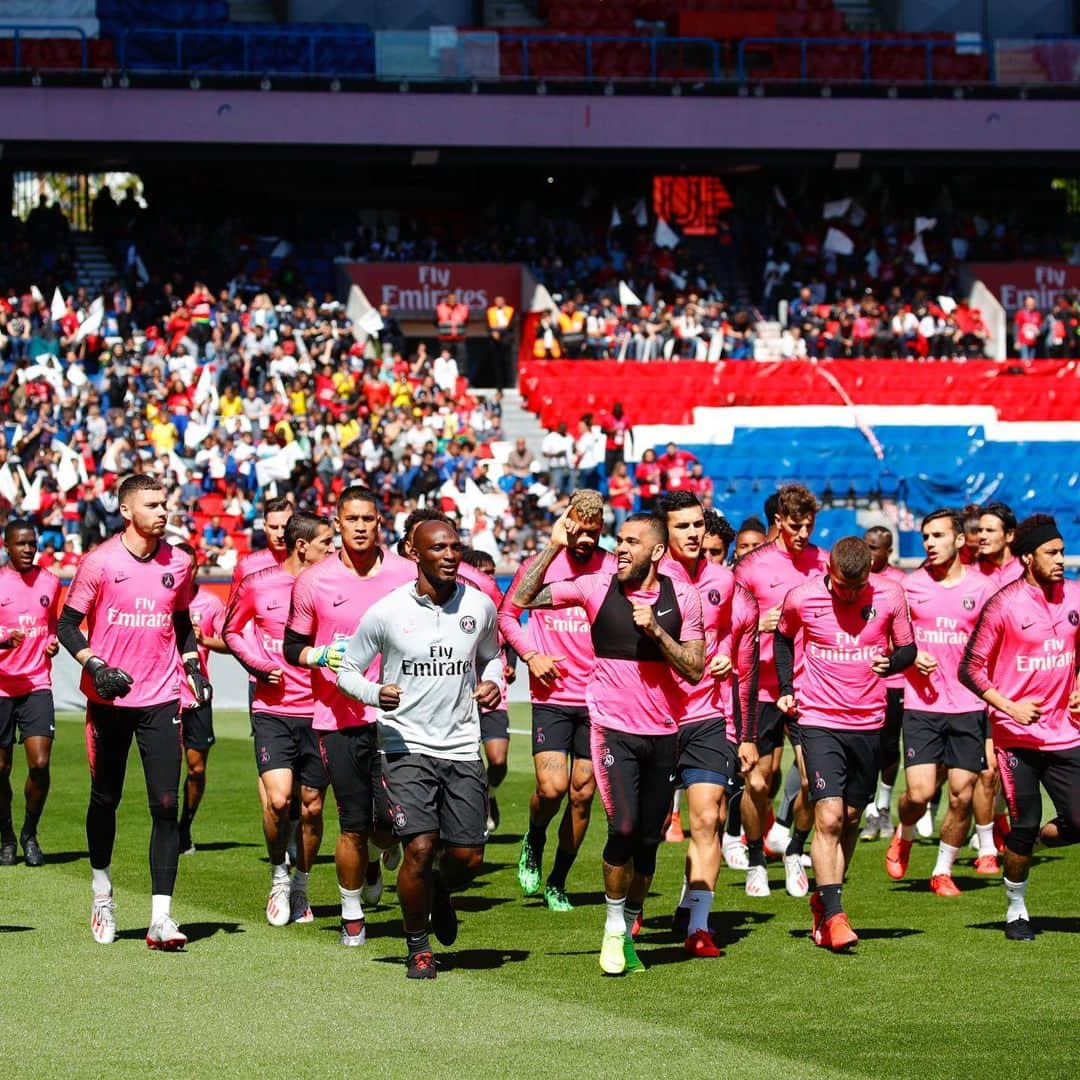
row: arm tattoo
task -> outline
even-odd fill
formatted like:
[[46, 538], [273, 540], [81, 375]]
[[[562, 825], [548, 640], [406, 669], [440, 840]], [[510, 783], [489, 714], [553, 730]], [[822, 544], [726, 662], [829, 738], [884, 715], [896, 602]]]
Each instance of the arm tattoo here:
[[661, 628], [655, 639], [658, 646], [667, 660], [677, 672], [692, 683], [698, 683], [704, 674], [704, 660], [705, 644], [702, 639], [691, 640], [685, 643], [677, 642]]
[[520, 581], [511, 599], [512, 603], [521, 608], [551, 607], [551, 598], [550, 589], [542, 588], [544, 575], [562, 548], [549, 544], [535, 559]]

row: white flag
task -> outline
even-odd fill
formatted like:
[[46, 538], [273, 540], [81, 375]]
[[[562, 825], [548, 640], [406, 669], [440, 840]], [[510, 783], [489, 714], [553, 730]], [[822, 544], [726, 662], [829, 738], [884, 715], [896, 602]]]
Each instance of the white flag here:
[[939, 295], [937, 298], [938, 304], [947, 316], [951, 314], [956, 309], [957, 304], [954, 298], [950, 296]]
[[611, 215], [609, 229], [615, 229], [620, 227], [622, 223], [621, 215], [619, 213], [617, 206], [613, 205]]
[[54, 291], [54, 295], [51, 304], [50, 314], [52, 321], [57, 322], [63, 317], [66, 311], [66, 305], [62, 294], [58, 286]]
[[654, 242], [657, 246], [672, 249], [676, 247], [680, 242], [680, 238], [671, 228], [663, 218], [658, 218], [654, 232]]
[[356, 324], [370, 337], [374, 337], [383, 329], [384, 325], [378, 310], [373, 307], [369, 307], [367, 311], [362, 314]]
[[852, 204], [852, 199], [849, 197], [824, 203], [823, 214], [823, 218], [826, 220], [845, 217]]
[[641, 306], [641, 301], [623, 280], [618, 283], [618, 298], [620, 306], [624, 307], [637, 307]]
[[925, 231], [933, 229], [937, 224], [937, 219], [932, 217], [927, 217], [917, 216], [915, 220], [915, 230], [916, 234], [920, 234]]
[[854, 243], [847, 234], [835, 228], [830, 227], [826, 234], [823, 245], [824, 251], [842, 255], [851, 255], [854, 250]]
[[76, 341], [81, 343], [88, 335], [97, 334], [102, 324], [104, 312], [104, 301], [103, 297], [97, 297], [92, 303], [86, 318], [80, 326], [76, 334]]
[[200, 406], [214, 394], [214, 381], [215, 365], [208, 363], [203, 365], [195, 390], [193, 399], [196, 406]]
[[17, 494], [16, 478], [8, 464], [0, 465], [0, 499], [2, 499], [14, 507]]
[[918, 235], [908, 247], [915, 265], [927, 266], [929, 262], [922, 236]]
[[35, 513], [39, 511], [41, 507], [41, 492], [42, 478], [38, 475], [27, 489], [21, 504], [21, 508], [24, 513]]
[[646, 227], [648, 223], [648, 214], [644, 199], [639, 199], [634, 206], [632, 212], [636, 224], [640, 227]]
[[681, 290], [685, 288], [687, 281], [686, 277], [673, 271], [668, 275], [671, 282], [677, 289]]
[[43, 295], [36, 284], [31, 286], [30, 293], [35, 302], [39, 303], [43, 302], [44, 298]]

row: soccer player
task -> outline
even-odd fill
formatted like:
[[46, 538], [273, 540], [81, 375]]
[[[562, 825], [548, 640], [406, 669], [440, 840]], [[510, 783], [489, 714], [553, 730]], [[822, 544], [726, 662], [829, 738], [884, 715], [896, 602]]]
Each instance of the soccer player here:
[[886, 870], [894, 880], [905, 877], [916, 826], [938, 786], [938, 769], [947, 769], [949, 806], [941, 827], [938, 857], [930, 881], [931, 890], [940, 896], [953, 897], [961, 894], [952, 877], [953, 862], [967, 835], [976, 780], [985, 763], [985, 710], [981, 701], [959, 682], [957, 670], [972, 630], [988, 593], [984, 577], [960, 559], [965, 542], [962, 520], [952, 510], [942, 509], [925, 516], [921, 528], [927, 561], [903, 582], [918, 651], [913, 665], [905, 673], [903, 725], [905, 752], [906, 790], [899, 803], [899, 822], [885, 857]]
[[15, 865], [17, 849], [12, 817], [12, 791], [10, 780], [16, 731], [25, 749], [28, 770], [24, 788], [25, 814], [19, 837], [27, 867], [41, 867], [45, 860], [36, 834], [50, 786], [50, 756], [56, 727], [50, 661], [59, 649], [56, 637], [60, 582], [55, 575], [34, 565], [37, 549], [37, 533], [32, 521], [13, 517], [4, 528], [4, 544], [9, 564], [0, 569], [0, 866]]
[[[691, 829], [683, 890], [674, 920], [677, 930], [685, 929], [684, 950], [692, 957], [720, 957], [721, 950], [709, 931], [708, 920], [721, 861], [720, 837], [726, 789], [737, 774], [746, 774], [758, 759], [752, 724], [756, 719], [757, 635], [756, 604], [743, 587], [737, 587], [730, 569], [704, 558], [705, 515], [697, 498], [686, 490], [662, 495], [657, 511], [667, 525], [670, 549], [659, 571], [695, 587], [700, 601], [705, 639], [705, 676], [695, 683], [674, 674], [680, 697], [675, 717], [678, 725], [676, 755], [678, 778], [686, 793]], [[748, 628], [744, 619], [737, 631], [733, 629], [734, 592], [738, 588], [752, 614]], [[738, 689], [725, 694], [725, 684], [735, 677]]]
[[239, 559], [233, 573], [232, 585], [234, 589], [246, 576], [269, 566], [280, 565], [286, 559], [285, 528], [294, 511], [293, 503], [288, 497], [277, 497], [266, 501], [264, 508], [264, 531], [267, 547], [251, 552]]
[[[179, 822], [181, 854], [193, 854], [196, 849], [191, 837], [191, 826], [205, 792], [207, 760], [214, 738], [212, 706], [210, 702], [197, 703], [185, 679], [181, 679], [181, 727], [187, 770], [184, 788], [184, 803]], [[189, 610], [195, 634], [200, 667], [204, 678], [209, 682], [208, 660], [210, 651], [225, 653], [229, 650], [219, 635], [224, 617], [225, 606], [219, 598], [207, 589], [200, 588], [195, 580], [198, 564], [196, 548], [186, 542], [173, 545], [191, 558], [193, 594]]]
[[[379, 848], [393, 847], [392, 825], [385, 813], [375, 712], [338, 689], [338, 674], [348, 641], [365, 612], [377, 601], [416, 576], [415, 564], [379, 546], [380, 518], [376, 495], [364, 486], [350, 485], [339, 496], [336, 521], [342, 542], [341, 550], [300, 573], [292, 590], [291, 607], [284, 635], [285, 662], [311, 670], [309, 680], [314, 699], [313, 727], [337, 804], [339, 835], [334, 852], [341, 907], [341, 944], [351, 947], [366, 943], [364, 905], [375, 906], [382, 894]], [[297, 896], [294, 883], [294, 920], [308, 919], [307, 896]]]
[[674, 715], [680, 705], [673, 670], [693, 684], [703, 678], [705, 646], [700, 602], [693, 587], [657, 571], [667, 549], [667, 530], [663, 520], [650, 512], [630, 515], [619, 530], [615, 570], [542, 585], [546, 572], [561, 552], [575, 544], [580, 526], [568, 513], [556, 522], [549, 542], [516, 586], [511, 600], [519, 607], [542, 608], [584, 607], [589, 621], [596, 663], [586, 691], [591, 724], [591, 753], [598, 787], [608, 818], [608, 836], [602, 859], [607, 911], [599, 964], [607, 975], [646, 970], [634, 949], [633, 932], [655, 871], [657, 850], [674, 789], [676, 741]]
[[[867, 806], [860, 839], [870, 841], [878, 836], [891, 836], [891, 796], [899, 766], [901, 724], [904, 706], [904, 688], [906, 681], [903, 673], [886, 678], [887, 689], [885, 723], [881, 737], [881, 758], [876, 798]], [[864, 538], [871, 552], [871, 575], [894, 581], [903, 586], [907, 574], [889, 563], [893, 548], [893, 536], [891, 530], [883, 526], [874, 526], [865, 531]]]
[[[329, 521], [309, 513], [294, 513], [285, 527], [286, 559], [280, 564], [271, 564], [245, 577], [230, 595], [221, 636], [232, 653], [255, 680], [251, 716], [264, 834], [271, 867], [271, 885], [266, 906], [266, 918], [272, 926], [284, 926], [291, 920], [308, 923], [312, 918], [307, 900], [309, 875], [321, 842], [323, 799], [328, 777], [312, 725], [314, 706], [311, 678], [307, 670], [288, 663], [283, 656], [283, 641], [293, 586], [302, 570], [321, 561], [333, 545], [333, 530]], [[289, 832], [289, 810], [295, 779], [300, 783], [300, 828], [295, 873], [290, 883], [286, 854]], [[254, 628], [254, 635], [243, 632], [250, 623]]]
[[750, 552], [766, 544], [766, 527], [757, 517], [751, 517], [744, 520], [740, 526], [735, 537], [734, 558], [736, 562]]
[[[531, 612], [526, 627], [519, 622], [522, 609], [512, 600], [519, 585], [539, 556], [524, 561], [500, 605], [499, 624], [504, 638], [529, 667], [532, 717], [532, 747], [536, 785], [530, 800], [528, 830], [522, 840], [518, 866], [518, 882], [525, 896], [539, 893], [547, 829], [566, 797], [567, 803], [558, 829], [558, 845], [551, 870], [544, 887], [544, 900], [550, 911], [565, 912], [573, 909], [566, 893], [566, 879], [587, 832], [596, 785], [590, 747], [590, 721], [586, 693], [596, 659], [587, 615], [583, 607]], [[603, 500], [598, 491], [578, 488], [571, 497], [568, 513], [575, 526], [574, 541], [556, 554], [543, 577], [562, 581], [614, 570], [615, 558], [598, 546], [603, 530]]]
[[[830, 556], [827, 576], [810, 580], [788, 592], [773, 636], [779, 692], [777, 708], [786, 714], [797, 712], [814, 816], [814, 837], [811, 849], [816, 888], [811, 898], [814, 944], [838, 952], [854, 946], [858, 940], [842, 907], [842, 885], [858, 839], [860, 818], [876, 782], [886, 703], [886, 676], [905, 670], [915, 660], [916, 650], [903, 591], [897, 583], [870, 576], [871, 552], [862, 537], [848, 537], [838, 540]], [[802, 665], [796, 663], [795, 638], [802, 633]]]
[[[428, 934], [429, 924], [442, 945], [451, 946], [457, 937], [458, 923], [450, 892], [470, 880], [482, 865], [486, 837], [487, 781], [480, 755], [480, 726], [477, 706], [492, 708], [500, 702], [503, 655], [498, 643], [496, 608], [486, 596], [456, 580], [463, 547], [454, 527], [438, 521], [425, 521], [416, 526], [409, 544], [418, 565], [415, 583], [399, 587], [369, 608], [348, 645], [338, 677], [338, 689], [378, 709], [385, 797], [395, 830], [405, 849], [397, 880], [408, 953], [407, 978], [432, 979], [437, 973]], [[372, 663], [381, 655], [379, 681], [366, 677]]]
[[[125, 529], [87, 554], [80, 563], [58, 622], [57, 639], [83, 669], [81, 688], [88, 700], [86, 733], [91, 782], [86, 828], [93, 889], [91, 928], [96, 942], [110, 945], [117, 935], [110, 867], [116, 831], [116, 812], [122, 795], [131, 740], [136, 739], [143, 767], [151, 815], [150, 858], [152, 909], [146, 941], [150, 949], [177, 950], [188, 942], [170, 913], [179, 855], [178, 793], [180, 777], [180, 671], [175, 660], [178, 651], [196, 702], [209, 702], [211, 690], [200, 669], [195, 635], [189, 612], [192, 589], [190, 558], [162, 540], [167, 520], [166, 491], [159, 480], [145, 473], [125, 478], [118, 491], [119, 506]], [[86, 619], [88, 638], [79, 628]]]
[[[746, 554], [735, 564], [735, 579], [750, 591], [759, 606], [760, 657], [757, 738], [759, 757], [740, 800], [740, 809], [747, 840], [748, 867], [745, 890], [750, 897], [767, 897], [770, 893], [765, 852], [765, 837], [774, 777], [780, 767], [786, 724], [804, 782], [805, 776], [798, 739], [798, 722], [796, 716], [785, 717], [777, 705], [779, 690], [773, 655], [773, 634], [779, 620], [782, 602], [789, 591], [809, 579], [823, 577], [829, 565], [824, 551], [810, 543], [818, 505], [812, 493], [800, 484], [788, 484], [777, 493], [774, 524], [778, 531], [776, 539]], [[794, 804], [793, 827], [785, 847], [785, 883], [791, 895], [800, 895], [801, 882], [795, 871], [795, 860], [786, 856], [800, 856], [799, 867], [813, 820], [801, 797]]]
[[965, 545], [961, 553], [962, 560], [967, 564], [973, 564], [978, 562], [980, 536], [979, 535], [979, 524], [983, 509], [977, 504], [968, 504], [961, 512], [965, 537]]
[[995, 588], [999, 588], [1023, 574], [1023, 567], [1011, 549], [1017, 524], [1013, 511], [1005, 503], [995, 502], [982, 507], [979, 518], [978, 533], [978, 567], [982, 574], [990, 579]]
[[1080, 694], [1077, 677], [1078, 635], [1080, 631], [1080, 586], [1064, 579], [1064, 544], [1054, 518], [1037, 513], [1017, 525], [1013, 547], [1025, 569], [1022, 577], [1004, 586], [985, 603], [958, 670], [961, 681], [988, 705], [992, 734], [1012, 825], [1005, 842], [1004, 873], [1007, 901], [1005, 937], [1026, 942], [1035, 936], [1025, 902], [1032, 849], [1039, 835], [1042, 807], [1040, 783], [1054, 803], [1058, 818], [1043, 830], [1047, 843], [1056, 844], [1080, 840]]
[[714, 563], [723, 564], [727, 562], [728, 554], [736, 540], [736, 533], [730, 524], [723, 515], [713, 509], [705, 509], [704, 513], [705, 527], [705, 535], [702, 545], [702, 553], [705, 558]]

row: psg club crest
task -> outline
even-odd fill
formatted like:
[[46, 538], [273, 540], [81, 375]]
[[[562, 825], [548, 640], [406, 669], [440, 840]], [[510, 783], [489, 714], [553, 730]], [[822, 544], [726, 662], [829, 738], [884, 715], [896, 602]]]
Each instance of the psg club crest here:
[[707, 597], [710, 603], [715, 606], [719, 605], [721, 598], [720, 592], [714, 588], [708, 591]]
[[962, 601], [962, 605], [964, 609], [970, 611], [975, 609], [975, 600], [971, 597], [965, 597]]
[[862, 607], [861, 616], [864, 620], [868, 621], [874, 618], [876, 614], [876, 609], [870, 605]]
[[473, 616], [466, 615], [461, 618], [459, 624], [461, 629], [464, 633], [471, 634], [476, 631], [476, 620]]
[[614, 764], [614, 756], [609, 752], [604, 754], [602, 760], [602, 764], [607, 768], [611, 768]]
[[171, 573], [166, 573], [162, 575], [161, 581], [163, 586], [170, 589], [174, 587], [175, 579]]
[[39, 602], [42, 607], [49, 607], [49, 598], [45, 595], [41, 595], [39, 598]]
[[1075, 610], [1070, 610], [1068, 614], [1068, 620], [1071, 625], [1076, 626], [1080, 623], [1080, 614]]
[[394, 826], [399, 830], [403, 830], [407, 823], [407, 817], [404, 811], [401, 807], [397, 807], [394, 814], [393, 819]]
[[270, 752], [266, 746], [261, 746], [259, 752], [259, 760], [260, 764], [265, 765], [269, 764], [270, 760]]

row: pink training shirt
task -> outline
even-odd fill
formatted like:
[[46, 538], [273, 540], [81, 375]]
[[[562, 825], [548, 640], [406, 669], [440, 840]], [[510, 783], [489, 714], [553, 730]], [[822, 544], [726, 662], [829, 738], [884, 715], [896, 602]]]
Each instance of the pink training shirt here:
[[[733, 678], [722, 682], [727, 738], [734, 743], [757, 741], [757, 716], [759, 655], [759, 608], [752, 594], [736, 581], [732, 598], [730, 634], [720, 642], [718, 651], [727, 653], [733, 661]], [[734, 701], [736, 684], [738, 688], [738, 702]]]
[[245, 577], [271, 566], [279, 566], [284, 559], [284, 553], [279, 561], [270, 548], [264, 548], [248, 553], [239, 559], [235, 567], [231, 582], [231, 588], [234, 589]]
[[50, 572], [34, 565], [26, 574], [20, 574], [9, 566], [0, 568], [0, 641], [8, 641], [15, 630], [23, 630], [25, 637], [21, 644], [13, 648], [0, 648], [0, 697], [19, 697], [32, 692], [51, 688], [51, 659], [45, 655], [45, 647], [56, 638], [60, 579]]
[[[197, 587], [189, 608], [190, 615], [193, 625], [207, 637], [219, 637], [224, 618], [225, 606], [216, 595], [207, 589]], [[180, 679], [181, 709], [190, 709], [197, 705], [181, 663]], [[209, 680], [209, 649], [199, 644], [197, 648], [200, 665], [204, 676]]]
[[[146, 708], [180, 699], [178, 652], [172, 615], [190, 608], [193, 587], [190, 556], [162, 540], [148, 560], [138, 559], [124, 546], [121, 535], [116, 535], [90, 551], [80, 563], [65, 602], [69, 608], [86, 614], [89, 646], [94, 655], [129, 674], [133, 680], [128, 694], [114, 703], [125, 708]], [[107, 704], [95, 692], [91, 675], [84, 670], [81, 681], [81, 690], [91, 702]]]
[[[586, 701], [592, 721], [597, 726], [639, 735], [666, 735], [675, 731], [675, 718], [681, 710], [681, 698], [673, 677], [673, 670], [667, 662], [650, 660], [638, 661], [597, 657], [586, 690]], [[595, 619], [607, 596], [613, 577], [613, 571], [604, 571], [572, 579], [554, 582], [550, 586], [554, 608], [583, 607], [590, 622]], [[688, 582], [672, 579], [676, 602], [682, 618], [681, 641], [704, 640], [701, 607], [696, 590]], [[640, 590], [624, 594], [631, 603], [654, 605], [660, 596], [658, 590]]]
[[1076, 681], [1077, 638], [1080, 633], [1080, 585], [1069, 580], [1054, 586], [1048, 599], [1042, 588], [1021, 578], [1003, 587], [986, 601], [960, 663], [960, 679], [980, 697], [991, 687], [1015, 703], [1029, 698], [1039, 703], [1043, 713], [1036, 723], [1024, 726], [998, 710], [989, 707], [993, 739], [996, 748], [1026, 747], [1047, 750], [1064, 750], [1080, 745], [1080, 729], [1068, 711], [1068, 700]]
[[801, 629], [803, 636], [803, 667], [794, 676], [800, 726], [846, 730], [874, 731], [884, 726], [887, 683], [870, 668], [875, 658], [914, 641], [903, 590], [896, 583], [873, 577], [853, 604], [841, 604], [828, 589], [825, 578], [815, 579], [795, 588], [786, 596], [777, 630], [787, 637], [794, 638]]
[[[561, 608], [557, 610], [535, 609], [530, 611], [527, 625], [521, 625], [520, 618], [522, 610], [510, 600], [536, 556], [532, 556], [522, 564], [499, 608], [498, 625], [503, 638], [520, 657], [535, 651], [547, 656], [564, 658], [558, 664], [563, 676], [551, 685], [530, 676], [530, 698], [533, 703], [577, 707], [586, 707], [586, 690], [596, 662], [587, 612], [580, 605]], [[578, 563], [563, 550], [555, 557], [544, 578], [556, 581], [569, 581], [593, 574], [614, 572], [615, 562], [613, 555], [596, 548], [585, 565]]]
[[[283, 638], [295, 577], [276, 564], [246, 576], [232, 592], [224, 618], [223, 637], [227, 646], [249, 671], [265, 673], [280, 669], [283, 675], [281, 683], [272, 684], [261, 678], [255, 678], [251, 711], [303, 717], [313, 716], [313, 702], [310, 671], [288, 664], [283, 658]], [[243, 631], [250, 622], [254, 627], [253, 641]]]
[[[900, 568], [887, 564], [880, 572], [871, 574], [872, 578], [878, 577], [884, 580], [892, 581], [898, 584], [903, 588], [908, 575]], [[906, 685], [905, 673], [899, 673], [886, 678], [886, 686], [890, 689], [903, 689]]]
[[[828, 569], [828, 554], [816, 545], [808, 545], [802, 552], [792, 555], [778, 538], [748, 553], [739, 560], [734, 569], [735, 579], [749, 590], [756, 600], [762, 616], [782, 604], [789, 591], [807, 580], [824, 576]], [[759, 695], [760, 701], [773, 702], [779, 695], [779, 691], [773, 655], [773, 636], [770, 632], [760, 637]], [[801, 668], [801, 647], [796, 641], [796, 673]]]
[[997, 590], [1023, 576], [1024, 568], [1019, 558], [1013, 556], [1000, 567], [983, 560], [978, 560], [975, 565], [984, 578], [989, 580], [993, 590]]
[[937, 669], [929, 676], [920, 675], [913, 664], [903, 674], [905, 684], [904, 709], [947, 714], [965, 713], [983, 710], [986, 704], [959, 681], [958, 668], [969, 639], [985, 601], [994, 591], [987, 578], [967, 566], [964, 575], [955, 585], [949, 586], [934, 579], [924, 567], [916, 570], [904, 582], [910, 616], [918, 649], [931, 655], [938, 663]]
[[[298, 634], [311, 638], [316, 647], [338, 641], [348, 642], [370, 606], [401, 585], [416, 580], [416, 564], [384, 549], [375, 573], [362, 578], [343, 563], [341, 554], [333, 554], [301, 572], [292, 588], [288, 627]], [[337, 674], [328, 668], [305, 670], [314, 700], [313, 728], [324, 732], [369, 724], [377, 721], [377, 711], [340, 692], [337, 686]], [[377, 681], [380, 661], [377, 656], [365, 676]]]

